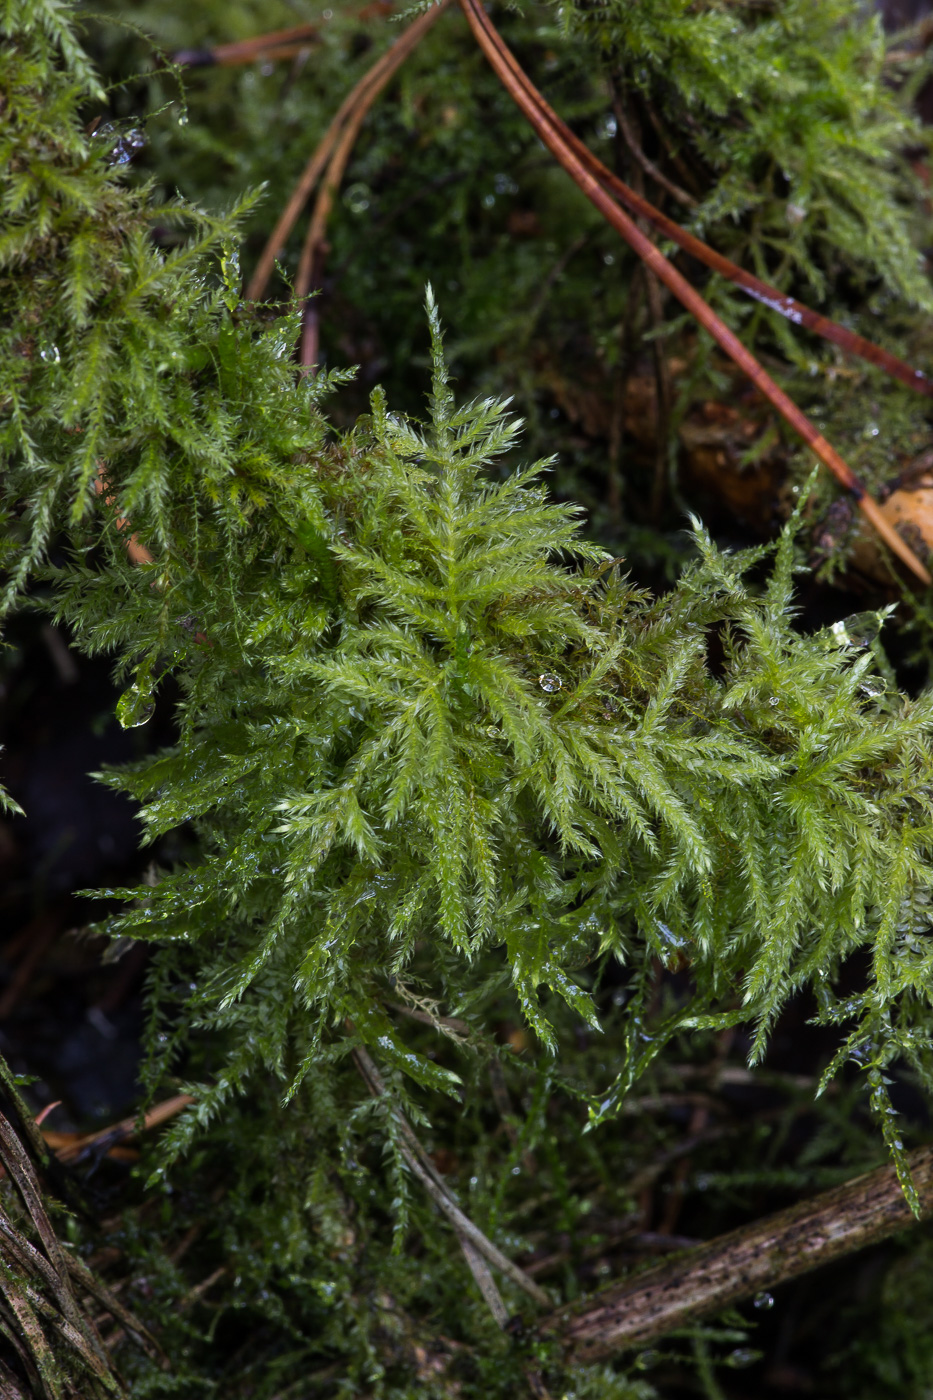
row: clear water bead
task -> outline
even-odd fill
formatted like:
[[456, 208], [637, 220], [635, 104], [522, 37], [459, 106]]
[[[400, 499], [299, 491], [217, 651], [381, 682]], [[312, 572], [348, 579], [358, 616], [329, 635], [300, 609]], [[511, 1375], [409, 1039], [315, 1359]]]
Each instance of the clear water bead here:
[[883, 679], [875, 677], [868, 677], [860, 682], [859, 690], [868, 697], [874, 699], [881, 698], [886, 693], [886, 686]]
[[363, 183], [355, 183], [348, 188], [343, 197], [344, 205], [354, 214], [361, 214], [368, 210], [371, 200], [371, 189]]
[[116, 706], [116, 714], [119, 724], [125, 729], [141, 726], [150, 720], [155, 710], [155, 706], [151, 690], [142, 688], [134, 684], [121, 695]]
[[659, 1353], [653, 1349], [648, 1349], [638, 1354], [634, 1363], [637, 1369], [646, 1370], [651, 1368], [656, 1365], [659, 1359]]
[[837, 645], [865, 650], [871, 643], [880, 633], [884, 619], [883, 612], [866, 612], [849, 616], [831, 626], [829, 631]]
[[554, 693], [558, 691], [562, 688], [562, 680], [557, 676], [549, 673], [545, 673], [538, 676], [538, 682], [541, 689], [548, 693]]
[[757, 1310], [770, 1310], [774, 1305], [774, 1297], [768, 1291], [761, 1291], [754, 1296], [753, 1305]]

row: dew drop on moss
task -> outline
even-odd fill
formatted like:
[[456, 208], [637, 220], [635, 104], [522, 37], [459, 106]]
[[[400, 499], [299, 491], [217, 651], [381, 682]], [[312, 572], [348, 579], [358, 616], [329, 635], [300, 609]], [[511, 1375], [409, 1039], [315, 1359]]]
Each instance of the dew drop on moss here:
[[651, 1368], [656, 1365], [659, 1359], [659, 1354], [656, 1350], [648, 1349], [638, 1354], [634, 1363], [637, 1369], [646, 1370]]
[[155, 706], [151, 691], [134, 684], [121, 694], [116, 707], [116, 715], [121, 726], [125, 729], [141, 726], [150, 720], [155, 710]]
[[753, 1302], [753, 1306], [757, 1309], [762, 1311], [769, 1310], [774, 1306], [774, 1300], [773, 1295], [766, 1291], [761, 1291], [755, 1295]]
[[879, 634], [883, 623], [883, 617], [877, 612], [866, 612], [851, 615], [831, 626], [830, 633], [837, 644], [855, 649], [866, 649]]
[[359, 215], [366, 212], [370, 206], [371, 198], [371, 192], [367, 184], [357, 183], [350, 186], [346, 191], [343, 197], [344, 203], [351, 213]]
[[550, 673], [545, 673], [538, 676], [538, 682], [541, 689], [548, 693], [554, 693], [558, 691], [562, 688], [562, 680], [557, 676]]

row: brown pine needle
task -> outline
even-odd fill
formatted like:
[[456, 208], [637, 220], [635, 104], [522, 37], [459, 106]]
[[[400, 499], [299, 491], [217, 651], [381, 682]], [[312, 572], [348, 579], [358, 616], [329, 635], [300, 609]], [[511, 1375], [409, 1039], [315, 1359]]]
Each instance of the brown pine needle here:
[[[558, 116], [531, 82], [484, 14], [487, 32], [501, 59], [545, 120], [555, 129], [589, 172], [634, 214], [644, 218], [691, 256], [737, 285], [748, 294], [795, 324], [801, 325], [849, 353], [872, 363], [911, 388], [927, 396], [933, 396], [933, 380], [883, 348], [815, 311], [738, 266], [670, 219], [604, 165]], [[678, 198], [686, 193], [677, 189]]]
[[677, 271], [618, 204], [612, 199], [553, 124], [542, 115], [541, 107], [530, 97], [531, 81], [519, 82], [513, 70], [517, 65], [477, 0], [460, 0], [472, 32], [498, 77], [543, 142], [594, 205], [672, 293], [701, 324], [844, 487], [856, 497], [861, 510], [887, 545], [926, 586], [933, 582], [929, 571], [885, 517], [843, 458], [837, 452], [686, 279]]
[[190, 1094], [180, 1094], [167, 1099], [156, 1105], [147, 1113], [141, 1123], [136, 1116], [126, 1118], [116, 1123], [88, 1134], [65, 1133], [47, 1129], [42, 1130], [45, 1141], [61, 1162], [71, 1162], [96, 1145], [106, 1146], [108, 1150], [128, 1137], [134, 1135], [139, 1128], [148, 1131], [168, 1121], [195, 1101]]
[[363, 103], [363, 114], [446, 7], [450, 0], [441, 1], [416, 19], [358, 82], [344, 100], [310, 159], [263, 250], [246, 290], [246, 298], [255, 301], [261, 300], [278, 257], [307, 199], [328, 163], [341, 135], [345, 122], [352, 120], [359, 104]]
[[256, 60], [289, 56], [320, 41], [320, 31], [317, 25], [303, 24], [285, 29], [267, 33], [247, 39], [196, 50], [182, 50], [173, 54], [173, 60], [180, 65], [190, 67], [242, 65]]

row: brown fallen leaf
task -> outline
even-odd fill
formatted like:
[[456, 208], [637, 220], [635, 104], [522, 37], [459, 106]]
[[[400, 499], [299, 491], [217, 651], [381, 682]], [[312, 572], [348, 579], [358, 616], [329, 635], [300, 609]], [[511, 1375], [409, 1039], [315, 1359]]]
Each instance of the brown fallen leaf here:
[[[923, 561], [933, 556], [933, 472], [928, 472], [895, 489], [880, 506], [881, 511], [902, 537]], [[879, 545], [878, 539], [872, 530], [861, 527], [855, 536], [850, 551], [851, 564], [854, 569], [880, 583], [889, 584], [893, 581], [891, 569]]]

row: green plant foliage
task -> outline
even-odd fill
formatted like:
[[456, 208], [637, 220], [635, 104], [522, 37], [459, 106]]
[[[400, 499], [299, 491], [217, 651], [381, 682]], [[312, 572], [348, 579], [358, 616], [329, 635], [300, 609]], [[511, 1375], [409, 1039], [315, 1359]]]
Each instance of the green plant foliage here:
[[[529, 1248], [516, 1191], [536, 1153], [553, 1226], [579, 1233], [598, 1191], [630, 1212], [632, 1162], [615, 1119], [629, 1112], [636, 1083], [736, 1025], [749, 1027], [757, 1063], [780, 1011], [804, 993], [837, 1046], [824, 1085], [853, 1061], [913, 1204], [901, 1134], [887, 1088], [894, 1061], [907, 1062], [927, 1092], [931, 1084], [929, 911], [933, 700], [898, 690], [877, 640], [889, 608], [806, 634], [794, 624], [800, 510], [771, 546], [723, 552], [694, 518], [691, 561], [662, 597], [637, 586], [607, 549], [584, 538], [581, 507], [554, 499], [543, 481], [553, 459], [517, 467], [521, 421], [485, 389], [455, 400], [433, 291], [428, 290], [430, 405], [423, 420], [376, 387], [368, 411], [334, 428], [321, 403], [349, 372], [299, 377], [290, 358], [299, 316], [242, 303], [237, 238], [257, 205], [249, 194], [221, 216], [122, 179], [123, 129], [88, 135], [81, 104], [100, 95], [55, 3], [8, 5], [0, 82], [5, 105], [3, 450], [9, 607], [27, 588], [85, 651], [113, 657], [125, 728], [146, 723], [161, 685], [177, 693], [177, 743], [102, 778], [137, 801], [146, 842], [186, 829], [192, 853], [139, 887], [98, 892], [122, 901], [106, 931], [158, 945], [149, 984], [149, 1090], [182, 1068], [196, 1103], [162, 1139], [149, 1184], [166, 1194], [166, 1228], [187, 1228], [189, 1205], [169, 1197], [178, 1159], [220, 1186], [209, 1242], [235, 1280], [227, 1305], [259, 1331], [247, 1382], [241, 1356], [189, 1321], [185, 1276], [137, 1221], [121, 1244], [155, 1279], [155, 1306], [178, 1347], [173, 1376], [135, 1361], [137, 1395], [224, 1394], [248, 1382], [266, 1400], [318, 1372], [342, 1396], [512, 1395], [535, 1364], [565, 1377], [567, 1394], [646, 1400], [653, 1392], [635, 1368], [573, 1373], [495, 1328], [447, 1228], [409, 1176], [399, 1122], [403, 1110], [433, 1148], [453, 1142], [459, 1191], [482, 1228], [510, 1254]], [[835, 263], [925, 310], [930, 294], [915, 275], [891, 149], [908, 131], [879, 82], [880, 39], [839, 2], [807, 28], [805, 10], [695, 9], [657, 3], [563, 16], [574, 40], [561, 77], [583, 64], [583, 39], [644, 75], [667, 72], [666, 120], [722, 118], [725, 135], [698, 148], [717, 181], [697, 219], [750, 215], [760, 245], [785, 257], [787, 278]], [[740, 1184], [792, 1184], [872, 1154], [871, 1140], [827, 1107], [823, 1134], [798, 1170], [752, 1162]], [[785, 149], [810, 213], [784, 247], [762, 152]], [[488, 1073], [521, 1098], [504, 1146], [482, 1119]], [[515, 323], [502, 291], [513, 266], [503, 238], [500, 259], [474, 275], [499, 312], [489, 337]], [[351, 1058], [363, 1046], [379, 1065], [388, 1093], [369, 1097]], [[360, 160], [379, 167], [407, 109], [404, 100]], [[192, 169], [216, 156], [219, 129], [208, 122], [192, 148]], [[799, 140], [803, 80], [815, 111], [810, 145]], [[152, 557], [134, 565], [124, 545], [132, 530]], [[526, 262], [525, 296], [545, 263], [539, 248]], [[715, 59], [729, 31], [738, 57], [733, 69]], [[426, 341], [410, 316], [400, 353]], [[428, 1365], [439, 1319], [445, 1328], [442, 1361]], [[502, 1049], [502, 1024], [512, 1027], [522, 1058]], [[579, 1291], [568, 1265], [553, 1300]], [[446, 169], [451, 151], [440, 136], [431, 158]]]
[[[203, 831], [205, 860], [166, 875], [111, 927], [120, 934], [200, 942], [204, 961], [188, 1013], [258, 1028], [197, 1112], [203, 1122], [256, 1063], [285, 1073], [295, 1034], [302, 1078], [342, 1022], [425, 1088], [457, 1092], [451, 1073], [410, 1053], [384, 1013], [392, 982], [418, 964], [438, 1002], [467, 1004], [508, 972], [529, 1025], [552, 1052], [569, 1013], [598, 1026], [584, 969], [609, 953], [638, 971], [653, 959], [689, 962], [694, 990], [664, 1026], [647, 1029], [631, 1006], [625, 1069], [600, 1118], [681, 1024], [758, 1023], [757, 1054], [783, 1002], [805, 984], [819, 989], [822, 1017], [846, 1027], [839, 1062], [855, 1049], [870, 1063], [874, 1101], [885, 1126], [890, 1116], [881, 1069], [899, 1053], [926, 1074], [929, 955], [921, 938], [929, 856], [929, 702], [886, 693], [856, 624], [808, 638], [791, 629], [793, 532], [784, 533], [770, 585], [757, 597], [742, 579], [755, 557], [722, 557], [697, 526], [699, 561], [660, 602], [629, 587], [600, 551], [579, 542], [570, 510], [545, 500], [538, 464], [497, 483], [480, 470], [510, 447], [516, 429], [495, 400], [455, 408], [447, 383], [436, 313], [429, 295], [435, 369], [430, 428], [391, 416], [377, 392], [371, 418], [342, 443], [342, 470], [327, 480], [331, 567], [280, 527], [278, 551], [260, 554], [253, 529], [233, 557], [216, 550], [217, 588], [203, 538], [197, 570], [156, 587], [117, 552], [107, 572], [82, 566], [56, 574], [57, 611], [92, 648], [142, 655], [125, 706], [144, 704], [156, 675], [172, 669], [185, 687], [179, 748], [109, 780], [137, 798], [150, 840], [188, 820]], [[839, 1003], [831, 990], [845, 958], [868, 946], [873, 969], [862, 993]], [[194, 617], [205, 641], [165, 652], [166, 613], [177, 637]], [[722, 675], [713, 676], [705, 657], [713, 628], [723, 647]], [[590, 561], [582, 572], [555, 561], [568, 552]]]

